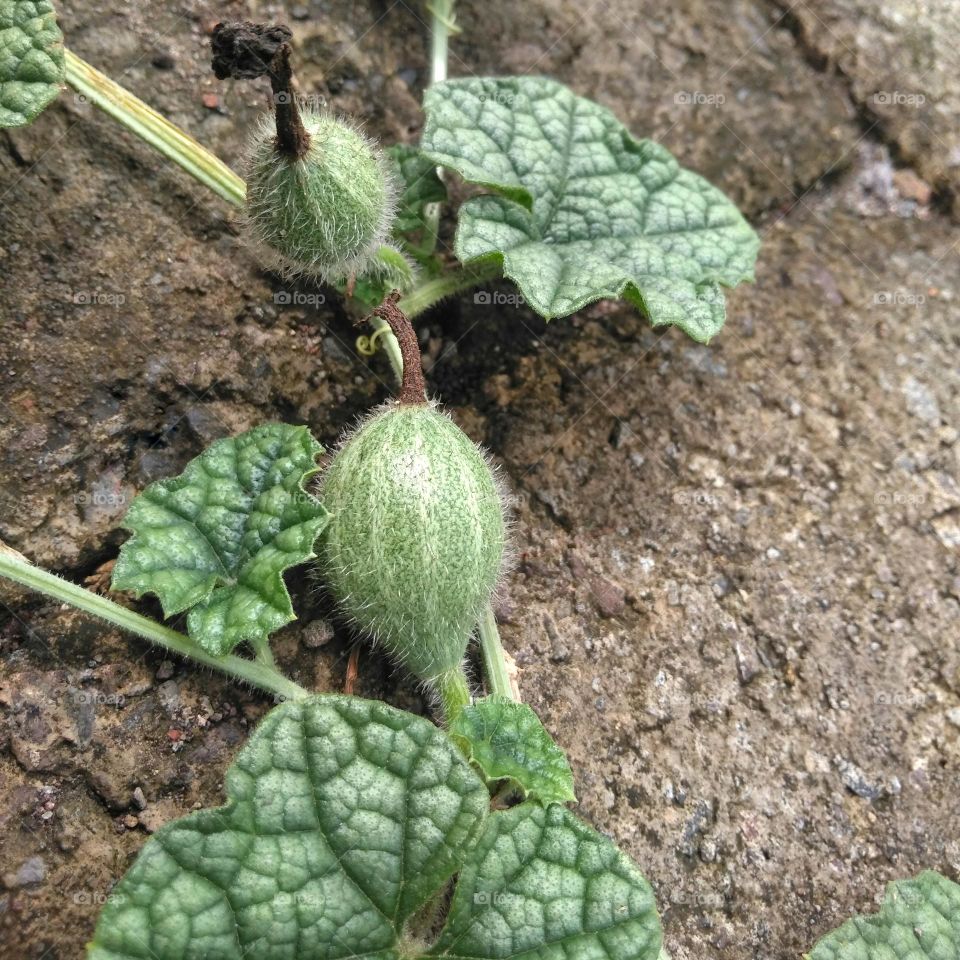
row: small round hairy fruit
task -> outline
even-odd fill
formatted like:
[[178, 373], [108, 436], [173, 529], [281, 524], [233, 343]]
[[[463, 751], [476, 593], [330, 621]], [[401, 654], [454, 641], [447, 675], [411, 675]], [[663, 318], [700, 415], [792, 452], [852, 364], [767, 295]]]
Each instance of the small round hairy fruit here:
[[387, 236], [394, 212], [394, 189], [389, 169], [378, 149], [345, 120], [300, 106], [300, 119], [310, 142], [303, 156], [293, 157], [277, 149], [277, 140], [271, 118], [266, 118], [252, 143], [247, 170], [247, 220], [254, 239], [271, 250], [278, 266], [286, 275], [309, 274], [331, 283], [363, 271]]
[[431, 404], [389, 404], [374, 411], [337, 453], [322, 483], [324, 503], [332, 515], [320, 550], [327, 582], [345, 614], [404, 663], [420, 679], [433, 685], [460, 666], [471, 634], [496, 585], [505, 551], [506, 529], [500, 489], [482, 453], [451, 419]]

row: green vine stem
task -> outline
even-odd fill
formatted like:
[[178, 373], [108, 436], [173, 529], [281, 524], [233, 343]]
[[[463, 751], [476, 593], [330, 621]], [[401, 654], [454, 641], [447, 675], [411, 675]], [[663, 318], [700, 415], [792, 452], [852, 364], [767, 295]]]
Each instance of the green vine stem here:
[[[431, 47], [430, 54], [430, 85], [446, 80], [450, 34], [460, 32], [455, 22], [454, 8], [455, 0], [433, 0], [426, 5], [431, 17], [430, 24]], [[439, 225], [441, 205], [433, 202], [424, 209], [424, 218], [426, 227], [424, 239], [425, 252], [431, 252], [436, 248], [439, 232]], [[443, 180], [443, 170], [437, 167], [437, 175]]]
[[476, 286], [486, 281], [500, 278], [503, 271], [499, 262], [491, 259], [470, 265], [454, 267], [437, 277], [426, 281], [406, 293], [397, 304], [411, 320], [441, 300]]
[[457, 667], [438, 677], [434, 683], [442, 703], [445, 726], [449, 727], [460, 713], [471, 703], [471, 697], [468, 683], [462, 667]]
[[0, 550], [0, 575], [49, 597], [58, 600], [147, 640], [172, 652], [191, 659], [235, 678], [249, 683], [281, 698], [295, 700], [309, 696], [308, 691], [282, 675], [275, 667], [233, 655], [218, 657], [208, 654], [185, 635], [159, 624], [118, 604], [33, 565], [10, 548], [2, 546]]
[[175, 125], [120, 85], [67, 49], [65, 53], [66, 80], [77, 92], [115, 119], [166, 157], [176, 163], [197, 180], [234, 205], [243, 207], [246, 187], [243, 180], [217, 157]]
[[455, 0], [433, 0], [426, 6], [431, 16], [431, 43], [430, 80], [431, 84], [444, 81], [447, 77], [447, 71], [449, 40], [450, 33], [460, 33], [456, 24], [454, 12]]
[[516, 700], [520, 699], [507, 667], [505, 652], [501, 642], [492, 607], [488, 604], [481, 616], [478, 626], [481, 654], [488, 690], [491, 695], [497, 695]]

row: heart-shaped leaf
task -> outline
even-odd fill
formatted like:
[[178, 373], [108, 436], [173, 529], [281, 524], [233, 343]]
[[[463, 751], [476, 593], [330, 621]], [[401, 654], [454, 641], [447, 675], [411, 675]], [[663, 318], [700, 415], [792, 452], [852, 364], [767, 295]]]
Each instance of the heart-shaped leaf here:
[[316, 472], [315, 459], [322, 449], [305, 427], [266, 423], [238, 436], [217, 441], [189, 464], [181, 476], [152, 483], [133, 502], [122, 524], [135, 535], [123, 545], [112, 576], [112, 589], [157, 594], [167, 617], [189, 609], [188, 634], [206, 650], [216, 655], [226, 654], [242, 641], [263, 642], [272, 632], [295, 618], [282, 572], [313, 557], [314, 542], [327, 521], [327, 511], [302, 487], [306, 478]]
[[[561, 807], [526, 803], [502, 813], [488, 814], [488, 792], [451, 740], [427, 720], [377, 703], [332, 694], [277, 706], [259, 726], [227, 774], [228, 805], [194, 814], [158, 830], [106, 902], [90, 948], [90, 960], [414, 960], [419, 957], [470, 958], [477, 960], [656, 960], [662, 938], [650, 888], [635, 866], [608, 841]], [[444, 928], [431, 946], [427, 941], [433, 908], [445, 902], [444, 885], [459, 871], [459, 879]]]
[[492, 816], [478, 845], [465, 862], [444, 930], [429, 953], [430, 957], [529, 960], [592, 960], [656, 960], [663, 939], [652, 890], [637, 868], [612, 844], [563, 807], [526, 803]]
[[598, 299], [624, 297], [646, 312], [654, 326], [673, 324], [704, 343], [721, 329], [725, 311], [722, 287], [752, 279], [759, 239], [730, 201], [701, 177], [681, 168], [666, 149], [650, 141], [635, 139], [611, 112], [547, 78], [523, 77], [496, 79], [459, 79], [433, 85], [425, 92], [426, 125], [421, 146], [433, 161], [456, 171], [467, 180], [497, 192], [468, 200], [461, 208], [454, 249], [460, 260], [502, 259], [503, 273], [517, 283], [530, 306], [547, 318], [567, 315]]
[[61, 32], [58, 26], [53, 4], [44, 0], [0, 0], [0, 127], [12, 127], [28, 124], [58, 96], [64, 77], [64, 55]]
[[340, 696], [323, 696], [277, 706], [262, 722], [229, 771], [226, 783], [229, 803], [223, 808], [198, 812], [158, 830], [113, 893], [98, 922], [90, 960], [150, 960], [291, 958], [394, 957], [397, 933], [414, 912], [450, 878], [482, 826], [489, 801], [487, 791], [447, 738], [427, 720], [378, 703]]
[[872, 915], [855, 917], [821, 939], [807, 956], [809, 960], [955, 960], [960, 957], [960, 886], [936, 872], [924, 871], [915, 878], [894, 882], [888, 886], [880, 911]]
[[533, 710], [528, 705], [500, 696], [492, 696], [479, 700], [462, 710], [451, 724], [450, 733], [463, 747], [468, 758], [477, 766], [488, 783], [507, 779], [524, 794], [545, 804], [553, 802], [563, 803], [576, 800], [572, 774], [565, 755], [552, 739]]

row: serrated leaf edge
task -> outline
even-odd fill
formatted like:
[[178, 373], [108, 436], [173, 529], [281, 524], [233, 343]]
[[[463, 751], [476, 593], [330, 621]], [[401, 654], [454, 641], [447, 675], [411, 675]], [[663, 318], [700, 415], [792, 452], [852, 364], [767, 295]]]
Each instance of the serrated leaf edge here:
[[[168, 605], [163, 598], [148, 587], [140, 589], [136, 586], [123, 584], [123, 578], [134, 575], [124, 570], [123, 553], [122, 548], [115, 564], [111, 580], [111, 591], [128, 593], [138, 600], [149, 594], [157, 595], [165, 620], [185, 612], [197, 610], [201, 604], [208, 603], [217, 590], [236, 586], [236, 581], [230, 582], [225, 573], [210, 574], [214, 581], [206, 593], [196, 599]], [[297, 485], [301, 493], [325, 512], [316, 520], [323, 523], [314, 536], [314, 545], [331, 516], [322, 501], [306, 490], [306, 482], [320, 473], [323, 468], [316, 464], [316, 459], [324, 452], [324, 448], [312, 435], [306, 425], [291, 426], [294, 431], [305, 433], [313, 447], [314, 466], [303, 474]], [[264, 602], [286, 618], [281, 627], [298, 619], [292, 609], [292, 601], [284, 577], [286, 571], [318, 557], [314, 549], [278, 572], [282, 594], [291, 610], [288, 617], [286, 610], [281, 610], [268, 601]], [[139, 494], [154, 486], [167, 486], [182, 476], [182, 472], [176, 477], [164, 478], [153, 482]], [[122, 520], [120, 527], [134, 535], [121, 546], [134, 542], [138, 534], [135, 529]], [[236, 643], [268, 637], [266, 633], [262, 631], [251, 636], [242, 635]], [[199, 646], [204, 645], [188, 628], [188, 634]], [[194, 459], [198, 459], [213, 448], [212, 443]], [[237, 437], [226, 437], [214, 442], [228, 441]], [[269, 422], [258, 426], [270, 426]]]

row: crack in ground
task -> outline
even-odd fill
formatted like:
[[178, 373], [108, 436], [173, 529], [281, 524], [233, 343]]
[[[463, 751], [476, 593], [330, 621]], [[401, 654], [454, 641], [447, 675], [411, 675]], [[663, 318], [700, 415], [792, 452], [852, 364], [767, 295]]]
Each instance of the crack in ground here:
[[[857, 122], [863, 131], [862, 140], [869, 140], [886, 148], [895, 166], [899, 169], [909, 169], [919, 177], [925, 179], [917, 169], [914, 158], [910, 156], [896, 136], [889, 132], [885, 118], [869, 106], [868, 102], [854, 94], [854, 78], [816, 44], [799, 18], [794, 12], [794, 6], [780, 0], [767, 0], [768, 5], [779, 14], [778, 21], [792, 36], [803, 59], [818, 73], [830, 73], [841, 81], [845, 92], [855, 111]], [[933, 191], [931, 208], [949, 218], [953, 199], [953, 190], [942, 178], [930, 184]], [[814, 182], [828, 185], [838, 179], [845, 171], [830, 167]]]

